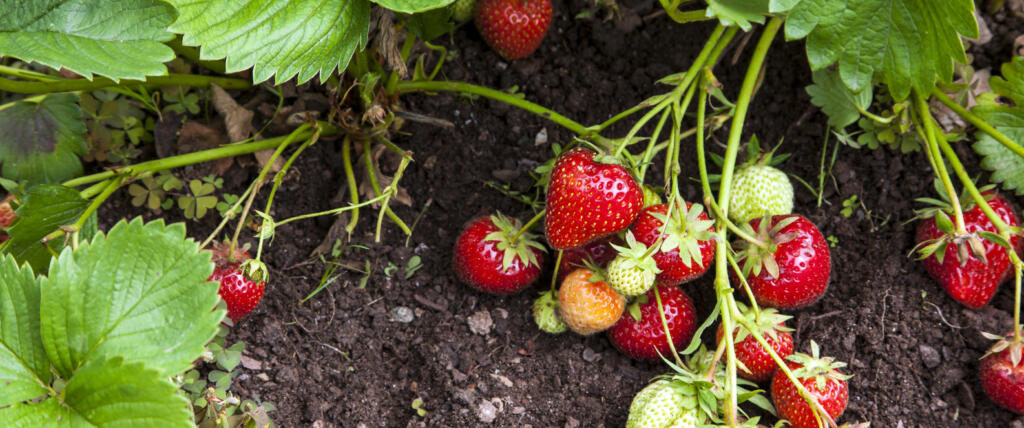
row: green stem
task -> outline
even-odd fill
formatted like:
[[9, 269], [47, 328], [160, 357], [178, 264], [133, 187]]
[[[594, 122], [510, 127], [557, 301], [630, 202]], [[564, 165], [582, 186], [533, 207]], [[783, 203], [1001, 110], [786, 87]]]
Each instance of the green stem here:
[[[305, 139], [313, 135], [314, 131], [310, 130], [305, 130], [299, 133], [293, 132], [286, 136], [281, 136], [254, 142], [227, 145], [213, 149], [196, 152], [155, 160], [118, 168], [66, 181], [63, 185], [73, 187], [102, 181], [120, 174], [132, 176], [148, 172], [154, 172], [230, 157], [238, 156], [277, 147], [291, 139]], [[322, 128], [321, 136], [331, 136], [339, 133], [337, 128], [325, 122], [318, 122], [317, 126]], [[309, 125], [304, 125], [307, 129]]]
[[381, 204], [381, 211], [378, 217], [375, 238], [375, 242], [380, 242], [380, 237], [384, 213], [388, 213], [390, 218], [400, 227], [408, 237], [412, 232], [399, 217], [392, 212], [388, 205], [391, 196], [397, 193], [397, 185], [405, 169], [411, 160], [411, 157], [403, 157], [395, 174], [390, 185], [386, 189], [384, 193], [385, 197]]
[[542, 211], [538, 213], [521, 228], [517, 232], [511, 239], [509, 245], [514, 246], [518, 240], [522, 235], [533, 227], [540, 219], [544, 217], [546, 211]]
[[552, 273], [551, 286], [551, 292], [553, 297], [557, 300], [556, 288], [557, 284], [557, 280], [559, 272], [561, 265], [561, 261], [563, 256], [564, 250], [559, 250], [556, 259], [554, 272]]
[[1013, 141], [1008, 137], [990, 125], [982, 119], [957, 103], [940, 90], [938, 88], [934, 88], [931, 93], [932, 97], [938, 100], [949, 108], [962, 118], [990, 136], [1005, 147], [1024, 159], [1024, 148]]
[[[363, 143], [365, 164], [368, 177], [376, 196], [382, 196], [381, 188], [377, 179], [372, 159], [370, 142], [364, 139]], [[384, 199], [381, 209], [382, 215], [386, 214], [394, 223], [400, 227], [406, 235], [410, 235], [411, 231], [401, 218], [400, 218], [388, 207], [387, 203], [390, 198], [390, 194], [389, 197]], [[379, 216], [375, 241], [379, 243], [382, 216]], [[392, 180], [391, 186], [395, 186], [401, 174], [396, 173], [396, 175]], [[401, 162], [406, 163], [409, 158], [404, 156]]]
[[595, 142], [608, 147], [610, 144], [607, 139], [591, 132], [588, 128], [552, 110], [534, 103], [504, 92], [463, 82], [441, 81], [401, 81], [396, 84], [396, 94], [418, 91], [424, 91], [435, 92], [439, 91], [458, 92], [477, 95], [503, 102], [545, 118], [579, 135], [593, 138]]
[[[342, 147], [343, 167], [345, 172], [348, 185], [351, 204], [359, 204], [359, 197], [358, 186], [355, 178], [351, 160], [351, 139], [347, 134], [344, 138]], [[359, 209], [357, 208], [352, 211], [350, 220], [345, 229], [347, 233], [351, 236], [357, 224], [359, 215]]]
[[[416, 37], [410, 32], [408, 32], [400, 52], [401, 59], [403, 62], [407, 61], [416, 40]], [[385, 85], [385, 91], [389, 94], [394, 93], [395, 89], [400, 77], [397, 70], [392, 70]]]
[[60, 77], [53, 76], [28, 70], [21, 69], [14, 67], [0, 65], [0, 74], [45, 82], [52, 82], [61, 80]]
[[276, 226], [279, 227], [283, 225], [294, 221], [317, 217], [327, 215], [332, 215], [351, 210], [360, 208], [380, 202], [390, 195], [385, 195], [384, 194], [360, 203], [323, 211], [295, 216], [276, 223]]
[[665, 123], [666, 123], [671, 112], [667, 111], [664, 111], [648, 141], [648, 145], [643, 154], [639, 167], [638, 182], [643, 184], [647, 169], [656, 154], [657, 143]]
[[750, 302], [750, 307], [754, 315], [755, 320], [760, 321], [760, 309], [755, 297], [744, 276], [742, 270], [733, 256], [728, 255], [729, 264], [736, 276], [739, 280]]
[[[278, 172], [274, 176], [272, 188], [269, 194], [265, 208], [264, 213], [269, 216], [270, 212], [276, 193], [289, 169], [300, 154], [307, 148], [318, 141], [319, 137], [319, 128], [315, 133], [301, 145], [296, 150], [289, 158]], [[262, 251], [265, 235], [261, 233], [259, 238], [255, 260], [261, 260]], [[267, 163], [272, 166], [273, 161]]]
[[660, 0], [661, 5], [671, 19], [677, 23], [683, 24], [693, 22], [711, 19], [707, 16], [706, 10], [702, 9], [687, 11], [681, 11], [677, 9], [678, 5], [674, 5], [667, 0]]
[[252, 85], [248, 81], [234, 78], [172, 73], [165, 76], [149, 76], [143, 81], [132, 79], [122, 79], [119, 83], [104, 77], [96, 77], [92, 80], [83, 79], [66, 79], [50, 82], [31, 82], [0, 78], [0, 90], [15, 93], [27, 93], [38, 94], [59, 92], [90, 91], [117, 86], [133, 86], [140, 85], [150, 89], [164, 86], [208, 87], [211, 83], [226, 89], [249, 89]]
[[212, 231], [199, 247], [201, 249], [206, 248], [217, 236], [236, 214], [236, 210], [238, 210], [243, 202], [248, 200], [248, 196], [255, 190], [257, 182], [252, 182], [246, 190], [239, 197], [229, 209], [224, 212], [223, 218], [214, 231]]
[[[739, 93], [730, 130], [723, 166], [718, 199], [718, 204], [722, 215], [727, 217], [729, 208], [729, 194], [738, 151], [741, 141], [744, 122], [758, 77], [769, 48], [782, 23], [780, 18], [776, 17], [771, 19], [765, 27], [752, 56]], [[729, 284], [727, 252], [726, 245], [717, 245], [716, 250], [716, 268], [715, 287], [719, 300], [725, 302], [721, 313], [724, 331], [734, 331], [733, 315], [739, 313], [736, 307], [732, 289]], [[729, 393], [724, 406], [727, 422], [730, 426], [737, 426], [736, 412], [737, 402], [736, 358], [732, 335], [726, 333], [727, 349], [727, 382], [726, 389]], [[727, 236], [727, 228], [719, 216], [717, 228], [721, 236]]]
[[965, 234], [967, 233], [959, 198], [955, 188], [953, 185], [943, 158], [936, 141], [938, 138], [936, 134], [942, 132], [936, 130], [932, 125], [932, 117], [930, 113], [928, 103], [920, 93], [914, 90], [913, 94], [919, 120], [923, 125], [926, 143], [928, 147], [927, 153], [934, 159], [932, 163], [936, 174], [939, 178], [946, 192], [954, 211], [956, 234]]
[[115, 192], [125, 180], [124, 176], [120, 176], [106, 181], [102, 192], [90, 202], [90, 204], [86, 209], [79, 217], [74, 224], [67, 227], [60, 228], [43, 238], [41, 242], [45, 243], [64, 235], [69, 232], [73, 233], [77, 233], [94, 213], [98, 210], [99, 206]]
[[663, 304], [660, 295], [660, 290], [657, 284], [654, 285], [656, 303], [662, 327], [666, 336], [666, 340], [676, 363], [680, 367], [685, 367], [685, 366], [674, 344], [664, 311]]
[[1014, 291], [1014, 340], [1019, 342], [1021, 339], [1020, 312], [1021, 296], [1022, 270], [1022, 266], [1018, 262], [1014, 267], [1015, 280], [1014, 283], [1015, 286]]
[[703, 197], [706, 206], [712, 204], [712, 192], [708, 175], [705, 151], [705, 131], [706, 109], [707, 99], [709, 95], [705, 86], [708, 83], [704, 73], [701, 77], [699, 84], [702, 88], [702, 94], [698, 100], [697, 115], [696, 153], [697, 155], [699, 176], [702, 185]]

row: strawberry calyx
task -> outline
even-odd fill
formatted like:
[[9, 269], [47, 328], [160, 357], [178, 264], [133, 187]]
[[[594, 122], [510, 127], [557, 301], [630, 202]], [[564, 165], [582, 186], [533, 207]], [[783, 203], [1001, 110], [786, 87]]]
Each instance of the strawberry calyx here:
[[639, 322], [642, 317], [642, 313], [641, 306], [648, 303], [649, 299], [647, 294], [641, 294], [634, 299], [627, 307], [627, 312], [635, 321]]
[[[626, 240], [626, 246], [620, 246], [613, 243], [609, 244], [618, 252], [617, 258], [621, 258], [625, 260], [621, 262], [623, 268], [628, 269], [639, 268], [646, 272], [650, 272], [655, 275], [661, 272], [652, 256], [652, 249], [642, 243], [637, 241], [632, 231], [627, 231], [625, 236]], [[698, 259], [699, 257], [699, 248], [698, 250]]]
[[[763, 308], [757, 313], [740, 302], [736, 302], [742, 318], [750, 321], [757, 333], [763, 336], [767, 336], [774, 340], [778, 340], [778, 332], [791, 332], [793, 329], [786, 326], [784, 323], [793, 317], [780, 313], [776, 308]], [[751, 330], [741, 323], [737, 323], [735, 338], [735, 342], [737, 343], [742, 341], [752, 334]]]
[[588, 277], [587, 281], [591, 283], [604, 282], [608, 276], [607, 271], [603, 268], [594, 263], [590, 257], [587, 257], [583, 262], [584, 266], [587, 270], [591, 271], [591, 275]]
[[699, 204], [692, 204], [688, 208], [686, 202], [672, 204], [670, 208], [671, 216], [657, 212], [650, 212], [651, 216], [662, 222], [664, 228], [663, 239], [659, 247], [660, 251], [666, 253], [678, 249], [680, 259], [688, 269], [694, 263], [703, 269], [703, 258], [700, 248], [700, 242], [714, 239], [717, 235], [710, 229], [714, 224], [715, 220], [700, 220], [704, 207]]
[[790, 242], [798, 236], [796, 232], [781, 233], [781, 231], [798, 220], [800, 216], [789, 216], [772, 225], [772, 218], [771, 214], [767, 214], [758, 221], [757, 229], [755, 232], [750, 223], [742, 225], [741, 229], [749, 235], [755, 236], [756, 242], [740, 241], [737, 247], [737, 260], [742, 262], [742, 271], [745, 276], [758, 275], [765, 269], [773, 279], [779, 279], [780, 269], [774, 254], [777, 250], [779, 245]]
[[[939, 212], [943, 212], [948, 215], [954, 213], [954, 209], [948, 193], [937, 177], [933, 182], [934, 189], [938, 195], [937, 199], [928, 197], [916, 198], [915, 201], [926, 205], [925, 207], [914, 211], [917, 219], [924, 220], [936, 216]], [[961, 211], [968, 211], [974, 208], [976, 204], [965, 186], [958, 198]], [[996, 197], [996, 193], [992, 191], [996, 185], [989, 184], [981, 187], [978, 190], [987, 202]]]
[[817, 390], [825, 390], [827, 380], [845, 381], [853, 376], [840, 373], [838, 369], [846, 367], [847, 363], [834, 361], [834, 357], [820, 357], [820, 350], [818, 344], [812, 340], [811, 343], [811, 354], [797, 353], [787, 356], [787, 360], [800, 365], [792, 370], [794, 376], [801, 379], [814, 379]]
[[503, 252], [502, 266], [503, 271], [508, 270], [516, 257], [528, 266], [540, 266], [540, 263], [533, 250], [547, 251], [545, 247], [536, 240], [537, 235], [523, 229], [523, 223], [516, 218], [510, 219], [499, 212], [490, 216], [491, 221], [498, 230], [490, 233], [484, 237], [484, 241], [494, 241], [498, 250]]
[[1022, 354], [1024, 354], [1024, 337], [1017, 338], [1012, 331], [1003, 337], [992, 333], [980, 332], [985, 338], [996, 341], [980, 359], [983, 359], [991, 355], [1000, 353], [1009, 350], [1010, 360], [1014, 367], [1019, 366], [1022, 359]]
[[[725, 422], [719, 413], [721, 409], [721, 403], [725, 402], [728, 394], [721, 386], [727, 384], [727, 375], [725, 365], [718, 364], [714, 354], [701, 345], [698, 350], [688, 357], [681, 367], [665, 359], [668, 365], [673, 369], [673, 373], [662, 375], [655, 378], [667, 380], [671, 383], [673, 388], [683, 397], [682, 404], [684, 408], [698, 410], [697, 414], [699, 421], [697, 425], [701, 426], [705, 420], [715, 424], [721, 424]], [[757, 389], [757, 385], [749, 380], [738, 378], [736, 392], [741, 404], [756, 395], [750, 392]]]
[[251, 257], [248, 252], [249, 245], [245, 244], [241, 246], [233, 246], [229, 240], [213, 242], [210, 250], [212, 253], [212, 260], [217, 268], [230, 265], [239, 265], [251, 259]]
[[269, 277], [269, 273], [267, 267], [262, 261], [255, 259], [248, 259], [238, 266], [239, 271], [248, 279], [258, 284], [266, 282]]

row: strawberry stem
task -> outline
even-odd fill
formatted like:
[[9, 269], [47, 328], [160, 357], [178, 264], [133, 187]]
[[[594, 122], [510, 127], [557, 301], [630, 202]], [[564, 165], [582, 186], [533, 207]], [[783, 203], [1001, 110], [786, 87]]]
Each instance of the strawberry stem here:
[[924, 130], [926, 145], [926, 154], [931, 158], [934, 170], [941, 182], [948, 196], [954, 211], [955, 227], [955, 231], [958, 236], [967, 233], [962, 211], [957, 193], [952, 183], [942, 155], [938, 147], [936, 133], [942, 131], [937, 131], [932, 125], [932, 119], [927, 102], [919, 92], [913, 90], [914, 103], [917, 108], [919, 123]]
[[[407, 235], [412, 233], [404, 221], [393, 212], [388, 205], [389, 200], [393, 193], [388, 195], [382, 202], [375, 235], [375, 242], [380, 242], [380, 234], [383, 218], [385, 214]], [[364, 140], [363, 145], [367, 176], [376, 196], [380, 196], [383, 194], [376, 175], [369, 140]], [[392, 178], [392, 182], [389, 187], [396, 186], [401, 174], [396, 172], [396, 176]], [[407, 154], [402, 157], [401, 163], [406, 163], [412, 158]]]
[[[264, 213], [269, 217], [271, 209], [276, 193], [286, 174], [299, 155], [307, 148], [318, 141], [320, 134], [320, 130], [318, 127], [312, 136], [296, 149], [282, 167], [275, 175], [273, 181], [273, 185], [269, 194]], [[255, 260], [261, 260], [262, 248], [267, 234], [262, 232], [262, 228], [267, 226], [268, 219], [264, 219], [261, 224], [261, 231], [258, 242]], [[275, 228], [273, 220], [270, 220], [270, 227]]]
[[[347, 135], [343, 138], [342, 151], [342, 156], [343, 166], [346, 176], [351, 204], [359, 204], [359, 197], [358, 186], [355, 177], [351, 159], [351, 138]], [[359, 217], [359, 208], [352, 210], [349, 223], [345, 227], [346, 232], [351, 236], [357, 224]]]
[[[149, 76], [145, 80], [123, 79], [117, 82], [105, 77], [96, 76], [92, 79], [56, 79], [49, 81], [40, 81], [32, 82], [0, 78], [0, 91], [29, 94], [42, 94], [60, 92], [93, 91], [110, 87], [141, 86], [147, 88], [158, 88], [164, 86], [179, 86], [205, 88], [214, 83], [227, 90], [236, 89], [248, 89], [253, 86], [248, 80], [226, 77], [171, 73], [165, 76]], [[0, 70], [0, 74], [12, 74], [4, 70]]]
[[681, 359], [672, 339], [671, 333], [667, 323], [662, 302], [660, 298], [660, 290], [658, 284], [655, 284], [654, 287], [656, 303], [662, 327], [663, 327], [669, 347], [672, 352], [674, 358], [677, 365], [681, 367], [685, 366]]
[[727, 255], [729, 263], [740, 282], [750, 302], [750, 308], [754, 314], [755, 322], [760, 324], [760, 309], [756, 299], [752, 291], [749, 286], [749, 284], [743, 274], [742, 270], [732, 255]]
[[557, 298], [556, 292], [558, 273], [559, 275], [559, 270], [564, 252], [564, 250], [559, 250], [556, 258], [554, 271], [552, 275], [551, 284], [551, 294]]
[[934, 87], [931, 93], [932, 97], [945, 105], [962, 118], [973, 125], [981, 131], [987, 134], [1005, 147], [1024, 159], [1024, 148], [1013, 141], [1004, 134], [999, 131], [977, 116], [958, 104], [944, 93], [938, 87]]
[[1014, 292], [1014, 342], [1021, 342], [1020, 311], [1022, 272], [1020, 264], [1014, 264], [1014, 275], [1015, 279], [1014, 284], [1015, 285]]
[[725, 225], [727, 229], [740, 238], [758, 247], [767, 251], [769, 248], [769, 244], [754, 237], [744, 231], [729, 220], [727, 215], [723, 213], [712, 199], [710, 205], [716, 216], [716, 220], [721, 219]]
[[509, 243], [510, 246], [514, 247], [521, 236], [532, 228], [540, 219], [544, 217], [546, 211], [540, 211], [520, 229], [517, 232], [510, 240]]

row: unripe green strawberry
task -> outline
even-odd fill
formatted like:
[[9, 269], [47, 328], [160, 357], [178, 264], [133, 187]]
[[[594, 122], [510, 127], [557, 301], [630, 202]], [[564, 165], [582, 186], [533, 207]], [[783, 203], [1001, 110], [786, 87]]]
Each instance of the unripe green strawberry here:
[[794, 193], [792, 185], [785, 173], [773, 167], [759, 164], [753, 164], [742, 167], [735, 173], [731, 187], [729, 217], [735, 224], [742, 224], [754, 219], [762, 217], [767, 214], [774, 215], [788, 214], [792, 212], [794, 201]]
[[612, 243], [613, 248], [619, 252], [615, 259], [610, 262], [607, 268], [607, 277], [609, 285], [618, 293], [628, 297], [643, 294], [653, 286], [657, 275], [660, 271], [652, 255], [648, 253], [648, 247], [642, 243], [638, 243], [630, 230], [626, 235], [627, 247], [621, 247]]
[[673, 382], [662, 379], [647, 386], [636, 395], [630, 407], [626, 428], [693, 428], [698, 425], [697, 408], [684, 408], [685, 397]]
[[473, 19], [474, 10], [476, 6], [476, 0], [457, 0], [452, 3], [452, 17], [454, 21], [461, 24], [469, 21]]
[[558, 334], [566, 331], [568, 327], [558, 314], [557, 307], [557, 298], [549, 291], [542, 294], [533, 304], [533, 314], [535, 322], [540, 330], [552, 334]]

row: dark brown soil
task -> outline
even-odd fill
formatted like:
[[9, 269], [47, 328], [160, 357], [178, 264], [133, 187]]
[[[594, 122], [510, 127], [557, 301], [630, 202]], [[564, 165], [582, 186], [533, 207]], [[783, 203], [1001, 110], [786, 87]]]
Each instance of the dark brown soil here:
[[[499, 103], [444, 94], [403, 97], [405, 109], [454, 122], [454, 129], [410, 123], [394, 141], [416, 155], [402, 182], [414, 199], [413, 207], [397, 206], [395, 211], [408, 222], [423, 213], [408, 244], [398, 228], [385, 221], [383, 243], [372, 242], [377, 212], [364, 209], [354, 241], [370, 249], [350, 249], [343, 258], [359, 267], [368, 259], [374, 268], [365, 288], [357, 287], [362, 274], [345, 270], [336, 282], [304, 305], [298, 302], [317, 286], [325, 266], [308, 255], [324, 236], [334, 219], [324, 218], [282, 226], [264, 257], [273, 274], [261, 307], [238, 326], [230, 339], [247, 343], [247, 355], [263, 364], [259, 370], [244, 369], [235, 392], [271, 402], [279, 409], [271, 414], [280, 426], [354, 427], [465, 426], [538, 427], [622, 427], [632, 396], [667, 366], [634, 362], [611, 347], [604, 336], [549, 335], [538, 332], [530, 316], [531, 301], [549, 280], [519, 295], [501, 298], [478, 293], [459, 283], [450, 269], [451, 249], [464, 221], [495, 210], [529, 218], [529, 208], [484, 185], [485, 181], [510, 182], [513, 189], [526, 190], [533, 181], [528, 172], [551, 156], [549, 144], [535, 144], [537, 134], [546, 131], [548, 142], [569, 142], [572, 135], [557, 125]], [[1011, 329], [1012, 289], [1004, 286], [989, 308], [971, 311], [952, 301], [907, 253], [912, 246], [914, 197], [931, 196], [931, 171], [922, 154], [843, 148], [826, 183], [822, 205], [807, 188], [797, 185], [798, 210], [817, 224], [825, 236], [836, 238], [830, 291], [818, 304], [793, 314], [797, 348], [806, 351], [813, 339], [827, 353], [850, 363], [850, 404], [841, 421], [868, 420], [878, 427], [928, 426], [1007, 427], [1016, 417], [986, 399], [976, 380], [977, 361], [988, 345], [979, 333]], [[662, 15], [640, 20], [658, 10], [656, 1], [627, 2], [634, 24], [572, 19], [590, 1], [557, 2], [554, 24], [540, 50], [528, 59], [507, 63], [488, 50], [471, 27], [458, 30], [446, 44], [453, 54], [443, 69], [447, 77], [497, 88], [517, 87], [528, 98], [586, 124], [596, 123], [665, 89], [651, 82], [685, 68], [710, 32], [711, 24], [677, 25]], [[827, 119], [812, 105], [803, 89], [810, 81], [803, 45], [778, 39], [769, 55], [767, 72], [745, 130], [793, 155], [782, 168], [816, 186]], [[339, 141], [323, 140], [298, 160], [298, 175], [285, 182], [272, 214], [278, 218], [341, 206], [345, 200]], [[717, 73], [732, 98], [738, 89], [753, 42], [732, 62], [742, 36], [725, 53]], [[1003, 15], [993, 18], [997, 38], [980, 53], [987, 65], [1007, 61], [1016, 32]], [[709, 276], [683, 286], [706, 318], [714, 303]], [[225, 173], [226, 190], [237, 194], [256, 175], [254, 166]], [[848, 219], [840, 214], [842, 201], [856, 194], [865, 206]], [[107, 216], [127, 216], [127, 195], [108, 203]], [[412, 254], [422, 257], [423, 268], [406, 280], [403, 269]], [[198, 239], [212, 230], [213, 218], [189, 225]], [[697, 176], [693, 150], [685, 154], [684, 174]], [[697, 201], [699, 186], [691, 183], [683, 196]], [[427, 415], [419, 417], [410, 404], [420, 398]], [[963, 143], [957, 148], [965, 160], [977, 160]], [[390, 262], [400, 267], [389, 276], [384, 273]], [[398, 320], [411, 311], [411, 323]]]

